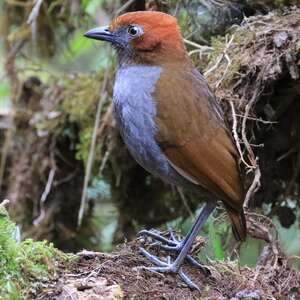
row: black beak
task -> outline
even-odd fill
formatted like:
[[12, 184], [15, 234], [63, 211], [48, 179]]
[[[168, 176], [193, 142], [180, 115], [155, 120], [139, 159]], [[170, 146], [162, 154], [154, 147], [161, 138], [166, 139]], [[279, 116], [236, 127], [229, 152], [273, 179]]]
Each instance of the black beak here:
[[102, 26], [104, 27], [100, 27], [94, 28], [88, 31], [84, 34], [85, 37], [93, 39], [106, 41], [110, 42], [114, 42], [115, 41], [115, 37], [113, 33], [110, 32], [108, 26]]

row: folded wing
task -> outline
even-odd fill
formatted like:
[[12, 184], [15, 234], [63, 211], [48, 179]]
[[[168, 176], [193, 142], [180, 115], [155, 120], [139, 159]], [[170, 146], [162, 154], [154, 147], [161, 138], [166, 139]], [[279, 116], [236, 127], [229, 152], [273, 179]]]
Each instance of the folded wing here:
[[205, 188], [218, 198], [223, 201], [232, 221], [235, 235], [239, 239], [244, 240], [246, 233], [245, 221], [243, 209], [244, 194], [242, 188], [237, 161], [237, 153], [229, 132], [224, 122], [222, 112], [212, 93], [200, 73], [195, 70], [186, 72], [172, 68], [166, 68], [157, 84], [154, 96], [157, 101], [157, 120], [158, 128], [156, 139], [175, 170], [188, 180]]

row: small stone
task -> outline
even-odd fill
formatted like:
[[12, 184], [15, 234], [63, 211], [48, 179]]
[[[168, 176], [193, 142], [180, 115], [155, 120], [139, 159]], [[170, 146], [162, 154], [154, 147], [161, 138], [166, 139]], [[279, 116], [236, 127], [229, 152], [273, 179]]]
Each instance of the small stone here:
[[247, 290], [243, 290], [239, 292], [236, 295], [230, 299], [231, 300], [260, 300], [262, 299], [258, 290], [252, 291]]
[[284, 32], [279, 32], [275, 34], [273, 39], [274, 43], [275, 44], [277, 48], [281, 48], [283, 46], [287, 43], [289, 37], [287, 33], [288, 32], [282, 31]]

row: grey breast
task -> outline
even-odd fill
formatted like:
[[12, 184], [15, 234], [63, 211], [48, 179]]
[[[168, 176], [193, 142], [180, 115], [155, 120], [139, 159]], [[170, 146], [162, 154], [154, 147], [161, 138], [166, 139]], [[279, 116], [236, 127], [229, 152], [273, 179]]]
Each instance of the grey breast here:
[[172, 167], [164, 154], [155, 140], [156, 128], [155, 122], [156, 110], [156, 104], [152, 96], [155, 88], [156, 83], [159, 78], [162, 71], [161, 67], [141, 66], [129, 66], [121, 67], [118, 71], [116, 77], [113, 95], [115, 115], [122, 137], [130, 152], [139, 164], [151, 173], [170, 183], [176, 184], [180, 184], [183, 179]]

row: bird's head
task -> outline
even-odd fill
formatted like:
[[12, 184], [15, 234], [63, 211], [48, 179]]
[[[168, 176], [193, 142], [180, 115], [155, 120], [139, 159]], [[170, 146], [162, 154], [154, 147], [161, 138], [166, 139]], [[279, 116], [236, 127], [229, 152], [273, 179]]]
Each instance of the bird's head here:
[[92, 29], [85, 33], [86, 37], [110, 42], [117, 50], [120, 64], [127, 64], [138, 63], [155, 65], [187, 58], [187, 54], [176, 18], [170, 15], [161, 12], [147, 11], [133, 12], [124, 14], [114, 19], [109, 26], [100, 27]]

